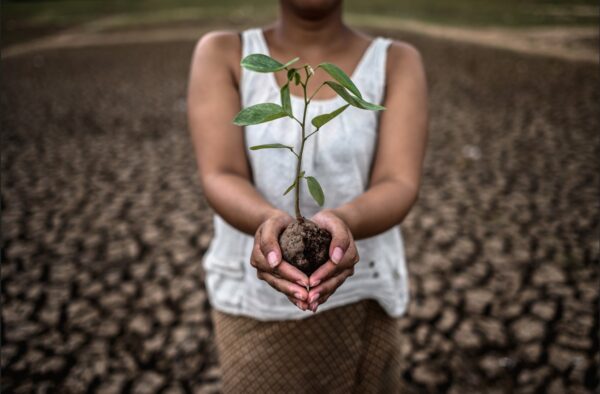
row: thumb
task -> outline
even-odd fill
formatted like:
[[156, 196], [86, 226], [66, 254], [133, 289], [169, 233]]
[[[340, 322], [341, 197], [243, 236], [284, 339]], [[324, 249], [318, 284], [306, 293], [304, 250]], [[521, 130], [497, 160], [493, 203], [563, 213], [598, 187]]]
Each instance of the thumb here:
[[332, 233], [332, 240], [330, 246], [329, 252], [331, 260], [336, 264], [340, 262], [349, 246], [350, 240], [347, 231], [342, 232]]
[[319, 220], [319, 218], [315, 221], [320, 227], [328, 231], [332, 237], [329, 250], [329, 255], [332, 261], [337, 264], [341, 261], [350, 244], [351, 237], [348, 228], [342, 220], [337, 218], [333, 219], [328, 217], [327, 220]]
[[280, 263], [282, 259], [282, 254], [280, 248], [278, 239], [280, 234], [283, 230], [283, 228], [271, 222], [267, 222], [261, 232], [260, 247], [261, 251], [266, 258], [268, 263], [271, 268], [277, 267]]

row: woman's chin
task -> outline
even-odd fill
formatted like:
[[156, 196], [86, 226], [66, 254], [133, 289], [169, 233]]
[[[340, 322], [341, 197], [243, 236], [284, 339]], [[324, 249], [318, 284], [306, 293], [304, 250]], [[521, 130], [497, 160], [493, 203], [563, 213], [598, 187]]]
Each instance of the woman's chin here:
[[295, 13], [305, 19], [320, 19], [327, 15], [329, 15], [332, 11], [341, 6], [343, 0], [281, 0], [282, 5], [287, 6], [294, 10]]

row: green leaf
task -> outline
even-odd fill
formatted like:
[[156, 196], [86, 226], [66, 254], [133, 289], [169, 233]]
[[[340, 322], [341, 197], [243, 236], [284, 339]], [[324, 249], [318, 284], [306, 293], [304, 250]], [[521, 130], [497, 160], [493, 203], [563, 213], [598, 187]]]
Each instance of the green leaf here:
[[297, 183], [297, 181], [294, 181], [286, 190], [283, 194], [283, 196], [287, 195], [288, 193], [296, 187]]
[[288, 70], [287, 77], [288, 81], [291, 82], [293, 79], [296, 86], [299, 84], [301, 76], [297, 69], [293, 68], [293, 69]]
[[245, 57], [241, 62], [241, 66], [249, 70], [263, 73], [274, 72], [282, 70], [295, 62], [299, 60], [299, 58], [294, 59], [285, 64], [283, 64], [276, 60], [266, 55], [262, 54], [252, 54]]
[[[283, 194], [283, 196], [287, 195], [288, 193], [296, 187], [298, 180], [297, 178], [286, 190]], [[305, 172], [303, 170], [298, 177], [301, 178], [303, 177]]]
[[348, 103], [353, 106], [363, 109], [372, 110], [385, 110], [385, 107], [367, 102], [361, 98], [354, 96], [350, 93], [341, 85], [335, 82], [331, 81], [324, 82], [330, 87]]
[[301, 76], [297, 69], [294, 68], [289, 70], [288, 71], [287, 77], [289, 82], [290, 82], [293, 80], [295, 85], [297, 86], [300, 82], [301, 78]]
[[284, 64], [283, 67], [283, 68], [287, 68], [288, 67], [292, 64], [296, 62], [301, 58], [297, 57]]
[[288, 82], [281, 88], [280, 93], [280, 95], [282, 107], [285, 112], [291, 117], [292, 115], [291, 98], [290, 97], [289, 82]]
[[294, 74], [296, 71], [296, 69], [292, 68], [293, 69], [289, 69], [287, 73], [287, 79], [288, 81], [292, 81], [293, 77], [294, 79]]
[[290, 146], [285, 145], [278, 143], [274, 143], [270, 144], [266, 144], [253, 146], [248, 149], [252, 150], [271, 149], [288, 149], [292, 150], [294, 149]]
[[312, 119], [311, 123], [314, 126], [318, 129], [343, 112], [349, 105], [350, 104], [347, 104], [343, 106], [330, 113], [319, 115]]
[[337, 66], [333, 64], [329, 63], [321, 63], [317, 68], [321, 68], [325, 71], [332, 77], [340, 84], [351, 92], [357, 97], [362, 98], [360, 91], [358, 89], [347, 74]]
[[283, 117], [288, 116], [281, 106], [273, 103], [263, 103], [245, 108], [240, 111], [233, 120], [234, 124], [241, 126], [251, 125], [263, 123]]
[[322, 189], [319, 183], [315, 178], [311, 176], [308, 176], [304, 178], [306, 179], [309, 191], [314, 200], [320, 205], [318, 206], [323, 206], [324, 202], [324, 194]]

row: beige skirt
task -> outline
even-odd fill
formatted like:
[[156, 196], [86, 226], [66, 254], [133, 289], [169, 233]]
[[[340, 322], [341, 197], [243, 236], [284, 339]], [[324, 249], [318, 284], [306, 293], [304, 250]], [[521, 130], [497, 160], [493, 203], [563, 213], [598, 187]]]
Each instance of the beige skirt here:
[[359, 302], [322, 312], [302, 320], [273, 321], [265, 322], [246, 317], [229, 315], [215, 310], [212, 313], [222, 374], [222, 389], [224, 394], [244, 393], [401, 393], [401, 361], [399, 355], [400, 332], [397, 318], [389, 317], [377, 302], [372, 300], [364, 300]]

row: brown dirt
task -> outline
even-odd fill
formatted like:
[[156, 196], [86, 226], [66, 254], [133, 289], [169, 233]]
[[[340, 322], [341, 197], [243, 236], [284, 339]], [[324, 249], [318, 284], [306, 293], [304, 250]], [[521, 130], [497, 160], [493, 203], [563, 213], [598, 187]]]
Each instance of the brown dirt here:
[[316, 223], [305, 219], [304, 221], [291, 223], [280, 236], [279, 241], [282, 251], [284, 260], [290, 263], [309, 276], [329, 259], [328, 249], [332, 239], [329, 232], [318, 227]]

